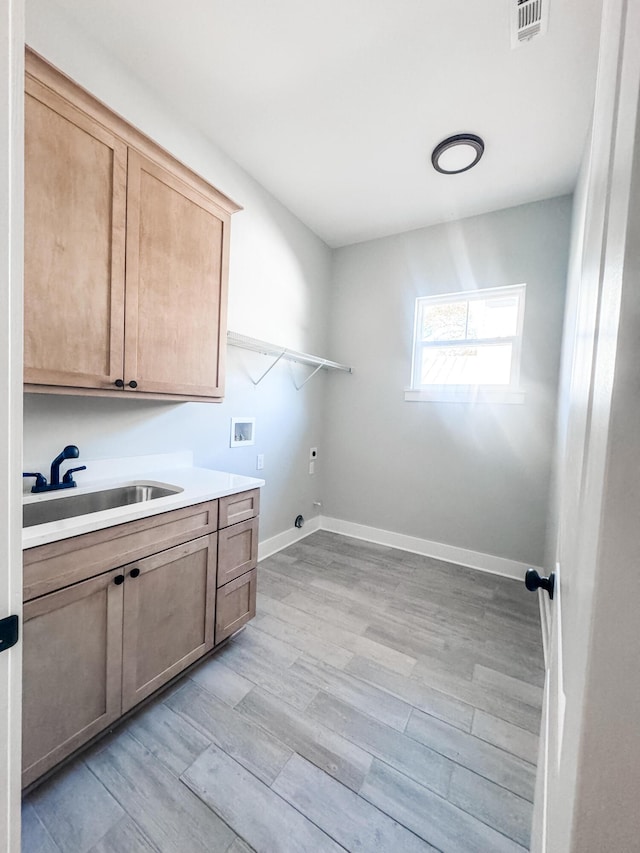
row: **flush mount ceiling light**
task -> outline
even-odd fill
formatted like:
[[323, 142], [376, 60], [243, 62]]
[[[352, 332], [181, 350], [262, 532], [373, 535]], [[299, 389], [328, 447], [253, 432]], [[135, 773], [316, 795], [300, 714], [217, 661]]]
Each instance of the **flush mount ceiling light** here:
[[484, 153], [484, 141], [477, 135], [466, 133], [449, 137], [442, 141], [434, 148], [431, 158], [433, 168], [444, 174], [456, 174], [469, 170], [478, 163]]

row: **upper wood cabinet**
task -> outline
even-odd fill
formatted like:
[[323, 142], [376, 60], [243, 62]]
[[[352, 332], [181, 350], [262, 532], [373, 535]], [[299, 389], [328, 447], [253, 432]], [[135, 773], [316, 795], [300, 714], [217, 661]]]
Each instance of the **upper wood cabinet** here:
[[223, 396], [230, 216], [240, 208], [32, 52], [27, 51], [25, 101], [25, 390], [106, 395], [138, 394], [185, 399], [219, 400]]

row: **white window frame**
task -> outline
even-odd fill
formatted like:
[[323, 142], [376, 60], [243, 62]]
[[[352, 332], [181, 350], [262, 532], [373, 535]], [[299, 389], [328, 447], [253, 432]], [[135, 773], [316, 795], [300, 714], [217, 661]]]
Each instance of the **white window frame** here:
[[[520, 387], [520, 372], [526, 291], [526, 284], [522, 284], [422, 297], [416, 299], [413, 337], [411, 387], [405, 390], [404, 401], [415, 402], [475, 402], [524, 403], [525, 396]], [[451, 340], [427, 342], [419, 340], [423, 306], [430, 305], [478, 301], [494, 295], [506, 296], [516, 293], [519, 297], [516, 335], [500, 338]], [[436, 348], [462, 346], [484, 347], [511, 342], [512, 346], [511, 381], [509, 385], [474, 384], [470, 385], [421, 385], [416, 380], [420, 376], [422, 353], [425, 348]]]

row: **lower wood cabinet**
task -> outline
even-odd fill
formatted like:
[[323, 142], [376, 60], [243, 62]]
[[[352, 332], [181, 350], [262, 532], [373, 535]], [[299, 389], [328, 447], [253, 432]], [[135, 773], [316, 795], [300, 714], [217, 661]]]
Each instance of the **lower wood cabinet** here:
[[24, 604], [23, 617], [23, 785], [29, 784], [119, 717], [121, 708], [123, 586], [114, 582], [122, 573], [115, 570]]
[[24, 554], [23, 679], [23, 787], [33, 782], [237, 630], [255, 615], [256, 598], [258, 518], [245, 515], [259, 510], [259, 490], [221, 498], [222, 520], [237, 519], [215, 533], [219, 502], [213, 501], [30, 549]]
[[126, 567], [124, 590], [122, 710], [126, 712], [212, 648], [214, 643], [214, 618], [216, 579], [216, 534], [180, 545]]
[[23, 641], [23, 787], [31, 783], [213, 647], [216, 580], [216, 534], [210, 534], [33, 600], [24, 604]]
[[255, 568], [240, 577], [221, 587], [217, 591], [215, 644], [218, 644], [235, 632], [255, 616], [256, 610], [256, 599], [257, 571]]

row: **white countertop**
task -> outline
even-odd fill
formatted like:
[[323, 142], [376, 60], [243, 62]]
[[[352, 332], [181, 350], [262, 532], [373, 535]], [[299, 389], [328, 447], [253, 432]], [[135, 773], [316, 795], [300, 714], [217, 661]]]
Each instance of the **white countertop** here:
[[129, 457], [107, 460], [70, 460], [75, 468], [80, 463], [87, 465], [87, 470], [76, 474], [77, 488], [36, 494], [26, 493], [22, 503], [31, 503], [44, 500], [64, 500], [65, 496], [75, 495], [137, 483], [160, 485], [167, 484], [181, 489], [179, 493], [134, 504], [24, 528], [22, 546], [26, 549], [146, 517], [162, 513], [263, 486], [265, 480], [224, 472], [191, 466], [192, 455], [186, 452], [142, 457]]

